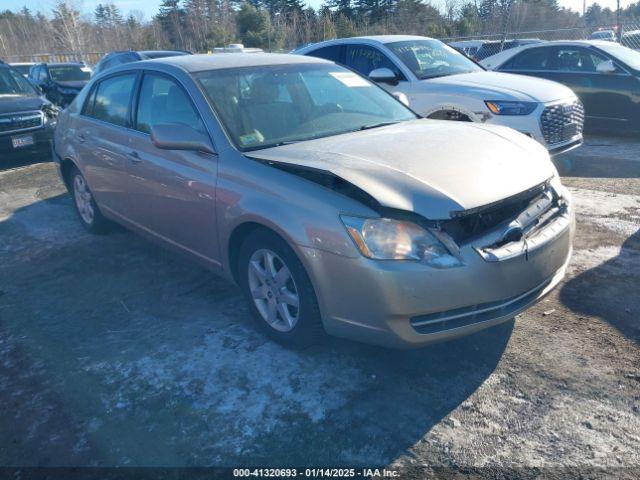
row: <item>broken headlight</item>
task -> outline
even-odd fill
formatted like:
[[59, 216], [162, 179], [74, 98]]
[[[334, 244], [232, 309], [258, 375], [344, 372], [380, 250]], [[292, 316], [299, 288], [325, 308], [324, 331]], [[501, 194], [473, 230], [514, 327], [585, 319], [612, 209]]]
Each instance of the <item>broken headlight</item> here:
[[424, 228], [412, 222], [385, 218], [368, 218], [341, 216], [342, 221], [352, 239], [362, 254], [368, 258], [382, 260], [409, 260], [418, 261], [437, 268], [447, 268], [461, 265], [460, 260], [454, 256], [436, 236]]

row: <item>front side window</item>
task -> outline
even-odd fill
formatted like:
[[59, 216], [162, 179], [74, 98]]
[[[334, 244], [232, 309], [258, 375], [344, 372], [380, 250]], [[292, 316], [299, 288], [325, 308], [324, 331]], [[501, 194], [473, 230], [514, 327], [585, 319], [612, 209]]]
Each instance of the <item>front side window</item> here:
[[195, 74], [228, 134], [239, 149], [245, 151], [271, 147], [279, 144], [303, 141], [371, 128], [382, 124], [399, 122], [415, 119], [416, 115], [390, 95], [364, 78], [344, 68], [329, 64], [295, 64], [294, 65], [262, 66], [214, 70]]
[[11, 68], [0, 68], [0, 95], [36, 95], [36, 92], [29, 82], [17, 71]]
[[367, 45], [348, 45], [346, 48], [346, 55], [345, 64], [349, 67], [367, 77], [373, 70], [380, 68], [387, 68], [391, 70], [396, 74], [400, 74], [397, 67], [382, 52], [375, 48]]
[[385, 45], [416, 75], [417, 79], [426, 79], [465, 73], [469, 73], [483, 70], [483, 69], [459, 52], [437, 40], [412, 40], [408, 41], [394, 42]]
[[82, 81], [86, 81], [90, 79], [90, 72], [87, 71], [76, 65], [55, 65], [53, 66], [49, 66], [49, 71], [52, 79], [57, 82]]
[[39, 70], [36, 78], [37, 78], [39, 82], [43, 83], [47, 81], [48, 80], [48, 76], [46, 67], [45, 66], [41, 66]]
[[556, 65], [558, 71], [566, 72], [593, 73], [597, 72], [597, 68], [598, 64], [606, 60], [606, 58], [592, 51], [581, 48], [566, 47], [568, 48], [560, 48], [556, 49], [554, 54]]
[[551, 70], [549, 48], [531, 48], [533, 49], [528, 49], [516, 55], [504, 65], [501, 69], [518, 71], [523, 70], [534, 71]]
[[95, 95], [92, 108], [87, 110], [87, 115], [102, 121], [121, 126], [128, 126], [128, 109], [136, 78], [136, 74], [131, 73], [108, 78], [100, 82], [95, 89]]
[[199, 115], [182, 87], [170, 78], [164, 76], [145, 73], [140, 91], [136, 119], [136, 129], [145, 133], [150, 133], [153, 126], [160, 124], [179, 124], [188, 126], [204, 134], [205, 130]]

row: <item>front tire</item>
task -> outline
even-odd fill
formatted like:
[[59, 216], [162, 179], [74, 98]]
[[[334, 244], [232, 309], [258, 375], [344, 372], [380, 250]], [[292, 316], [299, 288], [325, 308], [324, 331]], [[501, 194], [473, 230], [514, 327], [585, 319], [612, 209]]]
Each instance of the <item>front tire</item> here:
[[69, 177], [69, 184], [74, 203], [75, 209], [79, 217], [82, 224], [88, 232], [95, 234], [102, 234], [108, 232], [111, 223], [102, 215], [96, 203], [84, 177], [77, 167], [72, 167]]
[[289, 245], [280, 237], [266, 230], [258, 230], [244, 241], [240, 251], [238, 263], [238, 279], [252, 314], [261, 330], [278, 342], [286, 346], [303, 347], [317, 343], [325, 336], [316, 295], [305, 268]]

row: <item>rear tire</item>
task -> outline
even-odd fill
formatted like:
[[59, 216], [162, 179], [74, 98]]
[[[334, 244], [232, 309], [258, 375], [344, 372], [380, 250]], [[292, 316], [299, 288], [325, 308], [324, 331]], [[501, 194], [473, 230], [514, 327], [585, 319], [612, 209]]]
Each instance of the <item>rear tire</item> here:
[[106, 233], [110, 230], [111, 224], [101, 213], [96, 203], [84, 177], [78, 168], [74, 166], [69, 173], [69, 185], [76, 212], [84, 228], [91, 233], [96, 234], [102, 234]]
[[258, 230], [245, 240], [240, 250], [238, 260], [238, 279], [251, 312], [260, 329], [273, 339], [283, 345], [300, 348], [321, 342], [325, 335], [316, 295], [308, 275], [303, 265], [293, 250], [282, 238], [267, 230]]

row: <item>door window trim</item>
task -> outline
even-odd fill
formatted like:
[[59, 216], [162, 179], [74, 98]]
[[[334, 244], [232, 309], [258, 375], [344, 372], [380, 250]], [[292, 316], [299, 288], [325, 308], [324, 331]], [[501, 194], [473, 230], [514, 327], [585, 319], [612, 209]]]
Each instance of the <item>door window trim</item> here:
[[[102, 77], [92, 85], [90, 90], [84, 100], [82, 108], [79, 115], [83, 117], [84, 119], [96, 122], [100, 124], [112, 127], [131, 131], [131, 110], [132, 100], [135, 94], [135, 90], [139, 80], [140, 75], [140, 71], [131, 69], [132, 70], [119, 71]], [[85, 113], [87, 105], [93, 95], [101, 83], [114, 77], [131, 75], [135, 76], [133, 88], [131, 97], [130, 97], [127, 109], [126, 121], [129, 125], [119, 125], [102, 120], [93, 116], [88, 115]], [[95, 105], [95, 97], [93, 100]]]
[[[534, 49], [546, 49], [550, 50], [548, 54], [554, 58], [552, 53], [561, 48], [574, 48], [583, 50], [590, 53], [594, 53], [607, 59], [612, 61], [616, 67], [622, 71], [605, 75], [610, 77], [628, 77], [633, 76], [617, 59], [606, 53], [594, 47], [577, 46], [569, 45], [565, 47], [557, 45], [550, 46], [546, 45], [544, 46], [538, 46], [528, 49], [522, 51], [507, 60], [505, 63], [509, 62], [519, 55]], [[531, 69], [519, 69], [507, 68], [501, 66], [496, 69], [497, 72], [531, 73], [560, 74], [565, 75], [569, 74], [590, 75], [604, 75], [598, 71], [591, 72], [587, 72], [552, 69], [539, 70]]]

